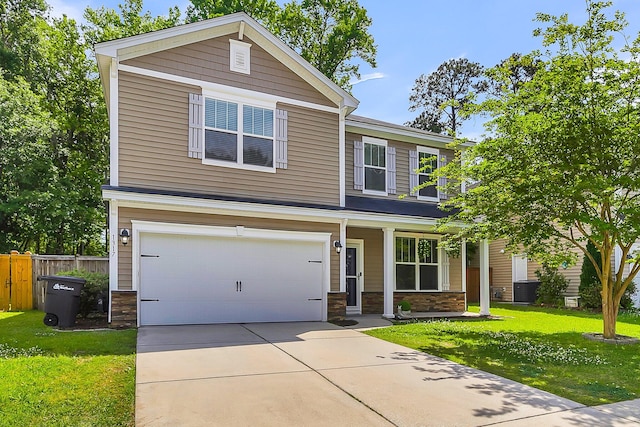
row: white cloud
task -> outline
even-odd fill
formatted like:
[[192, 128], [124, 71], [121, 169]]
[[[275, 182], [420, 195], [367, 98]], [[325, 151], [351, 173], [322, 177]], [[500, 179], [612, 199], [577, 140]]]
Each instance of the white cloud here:
[[386, 78], [386, 75], [380, 72], [374, 72], [376, 73], [371, 73], [362, 75], [359, 79], [355, 80], [351, 80], [349, 83], [352, 85], [354, 85], [370, 80]]

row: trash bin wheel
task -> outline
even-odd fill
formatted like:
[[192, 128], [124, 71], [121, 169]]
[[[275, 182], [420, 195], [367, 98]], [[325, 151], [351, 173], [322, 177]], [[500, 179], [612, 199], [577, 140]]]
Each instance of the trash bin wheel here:
[[58, 325], [58, 316], [55, 316], [57, 315], [51, 313], [47, 313], [44, 318], [43, 321], [45, 325], [50, 326], [54, 326]]

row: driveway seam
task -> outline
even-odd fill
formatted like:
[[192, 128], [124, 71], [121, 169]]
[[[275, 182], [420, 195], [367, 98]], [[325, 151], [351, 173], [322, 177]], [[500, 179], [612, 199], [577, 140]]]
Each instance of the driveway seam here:
[[235, 378], [249, 377], [262, 376], [277, 375], [290, 374], [297, 374], [311, 372], [307, 368], [306, 370], [288, 371], [261, 373], [238, 374], [236, 375], [230, 375], [212, 376], [192, 378], [185, 378], [164, 380], [143, 382], [138, 382], [136, 383], [142, 385], [168, 383], [187, 381], [210, 380], [220, 379]]
[[399, 425], [394, 422], [381, 413], [370, 406], [334, 382], [324, 375], [318, 370], [312, 367], [303, 361], [299, 359], [272, 342], [266, 339], [254, 331], [248, 328], [243, 324], [241, 326], [266, 342], [270, 344], [288, 356], [305, 366], [313, 372], [314, 372], [330, 384], [367, 408], [372, 412], [376, 414], [389, 423], [394, 426], [399, 427]]

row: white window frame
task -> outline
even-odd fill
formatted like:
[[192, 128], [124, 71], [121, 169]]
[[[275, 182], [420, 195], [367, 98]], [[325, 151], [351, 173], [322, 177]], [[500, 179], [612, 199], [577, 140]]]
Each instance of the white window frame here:
[[[362, 172], [363, 194], [372, 195], [388, 196], [388, 141], [381, 139], [364, 136], [362, 138], [363, 146], [362, 155], [363, 157], [362, 162], [363, 168]], [[366, 169], [367, 167], [386, 171], [385, 172], [384, 180], [385, 184], [385, 191], [373, 190], [368, 190], [366, 187]], [[367, 166], [365, 153], [367, 144], [383, 146], [385, 151], [384, 158], [385, 162], [385, 166], [384, 168], [376, 166]]]
[[[419, 248], [419, 240], [424, 239], [435, 240], [437, 244], [439, 248], [441, 237], [440, 235], [419, 233], [394, 233], [394, 256], [393, 260], [394, 280], [394, 292], [442, 292], [443, 286], [443, 275], [442, 271], [443, 259], [442, 252], [438, 247], [436, 251], [438, 259], [437, 264], [437, 280], [438, 288], [425, 290], [420, 289], [420, 265], [435, 265], [432, 263], [421, 263], [418, 252]], [[415, 262], [398, 262], [395, 257], [396, 249], [396, 237], [405, 238], [413, 238], [415, 241]], [[397, 289], [396, 284], [396, 265], [415, 265], [415, 289]]]
[[[418, 158], [418, 168], [422, 167], [420, 160], [420, 153], [424, 153], [434, 155], [436, 156], [436, 163], [437, 165], [436, 170], [440, 165], [440, 153], [439, 149], [430, 147], [417, 146]], [[436, 197], [425, 196], [421, 196], [419, 190], [416, 193], [417, 199], [419, 200], [439, 202], [440, 198], [440, 190], [438, 189], [438, 185], [437, 181], [435, 185], [436, 189], [437, 195]], [[418, 180], [418, 184], [420, 181], [420, 176], [428, 174], [421, 172], [417, 172]]]
[[[204, 98], [202, 112], [202, 130], [203, 134], [202, 139], [202, 164], [263, 172], [276, 173], [276, 144], [275, 137], [276, 115], [276, 104], [259, 98], [247, 98], [234, 96], [227, 94], [223, 94], [203, 91]], [[212, 99], [236, 103], [238, 107], [237, 116], [236, 146], [237, 152], [237, 158], [236, 162], [213, 159], [206, 158], [206, 129], [217, 130], [230, 133], [235, 132], [223, 130], [206, 126], [205, 118], [206, 110], [206, 99]], [[243, 138], [245, 135], [250, 136], [254, 136], [272, 140], [272, 167], [244, 164], [243, 159]], [[271, 110], [273, 114], [273, 125], [272, 123], [273, 134], [270, 138], [259, 135], [244, 133], [243, 125], [244, 106], [248, 106]]]

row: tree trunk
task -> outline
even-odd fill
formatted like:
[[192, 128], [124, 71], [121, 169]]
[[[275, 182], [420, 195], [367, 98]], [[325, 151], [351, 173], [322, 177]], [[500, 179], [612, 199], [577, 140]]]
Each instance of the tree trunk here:
[[616, 304], [612, 295], [610, 291], [605, 295], [603, 289], [603, 304], [602, 308], [603, 320], [603, 334], [604, 338], [613, 339], [616, 337], [616, 324], [618, 312], [618, 304]]

